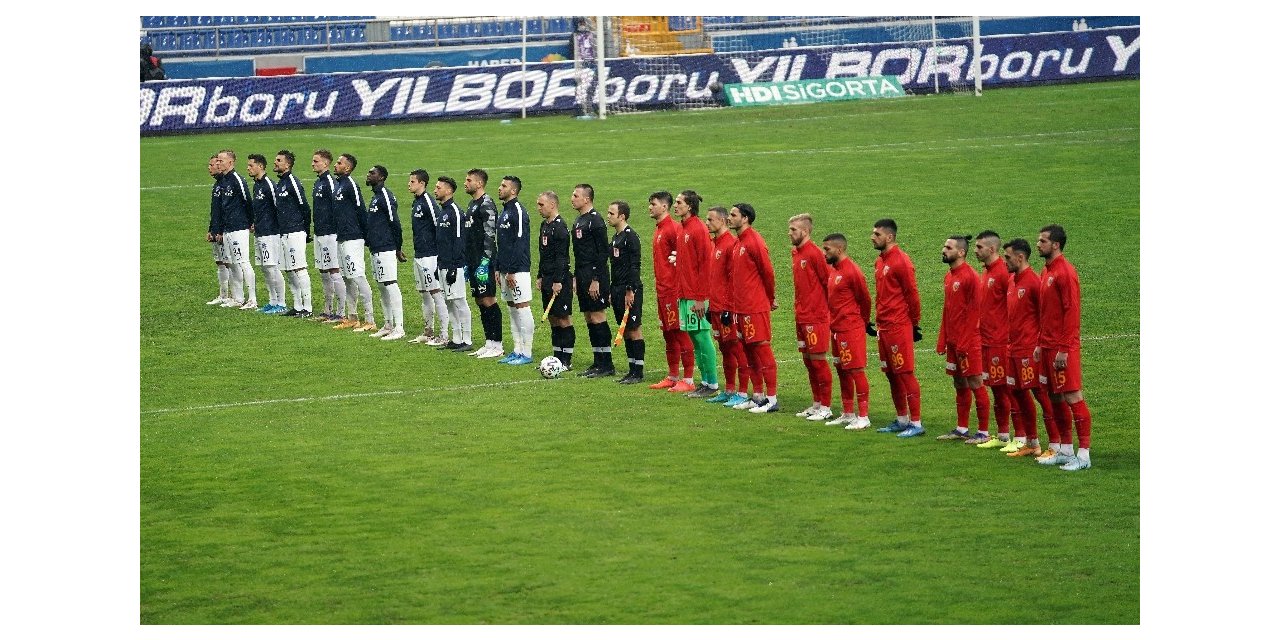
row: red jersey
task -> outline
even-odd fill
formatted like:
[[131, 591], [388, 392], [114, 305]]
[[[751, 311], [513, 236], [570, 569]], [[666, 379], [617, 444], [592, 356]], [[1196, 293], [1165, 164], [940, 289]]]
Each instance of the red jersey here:
[[1058, 351], [1080, 348], [1081, 313], [1080, 304], [1081, 299], [1079, 281], [1075, 268], [1066, 260], [1065, 256], [1060, 255], [1047, 263], [1041, 275], [1040, 310], [1040, 346]]
[[726, 229], [712, 240], [709, 309], [716, 311], [726, 311], [731, 309], [732, 283], [730, 267], [732, 253], [737, 243], [737, 238]]
[[657, 224], [654, 231], [652, 261], [655, 280], [655, 290], [659, 299], [678, 299], [680, 294], [679, 278], [676, 267], [669, 262], [668, 257], [672, 252], [676, 251], [677, 241], [681, 234], [681, 226], [672, 218], [668, 216]]
[[1009, 321], [1006, 300], [1006, 295], [1011, 279], [1007, 266], [1002, 259], [997, 258], [991, 265], [985, 265], [979, 288], [980, 328], [982, 344], [988, 346], [1006, 346], [1009, 342]]
[[733, 254], [730, 268], [733, 276], [732, 291], [733, 289], [732, 311], [739, 314], [747, 314], [763, 312], [771, 310], [775, 295], [775, 284], [774, 273], [767, 247], [759, 233], [752, 228], [746, 228], [739, 234], [737, 247]]
[[1010, 350], [1015, 354], [1028, 354], [1038, 346], [1039, 334], [1039, 301], [1041, 281], [1034, 271], [1029, 267], [1013, 276], [1007, 291], [1007, 312], [1009, 327]]
[[921, 306], [915, 278], [914, 267], [908, 255], [896, 245], [890, 248], [877, 258], [875, 275], [876, 291], [876, 321], [879, 326], [891, 329], [918, 326], [920, 322]]
[[691, 215], [683, 221], [683, 231], [676, 248], [677, 255], [676, 264], [680, 287], [679, 298], [690, 300], [708, 300], [710, 291], [709, 280], [706, 276], [711, 266], [711, 242], [709, 232], [703, 220]]
[[844, 257], [829, 271], [827, 288], [832, 330], [836, 332], [861, 332], [870, 321], [871, 303], [867, 282], [862, 271], [850, 258]]
[[832, 320], [828, 307], [828, 274], [830, 270], [821, 249], [812, 240], [807, 240], [799, 247], [792, 247], [791, 258], [794, 287], [794, 302], [795, 320], [797, 324], [827, 324]]
[[941, 328], [938, 343], [938, 350], [942, 351], [946, 345], [965, 347], [970, 346], [980, 346], [979, 324], [980, 320], [979, 306], [979, 281], [975, 270], [966, 262], [961, 261], [956, 266], [950, 269], [944, 278], [944, 299]]

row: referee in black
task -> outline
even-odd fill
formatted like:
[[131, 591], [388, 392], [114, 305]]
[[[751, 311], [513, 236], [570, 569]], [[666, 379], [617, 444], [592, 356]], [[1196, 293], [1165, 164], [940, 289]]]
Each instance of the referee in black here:
[[605, 222], [593, 207], [594, 190], [589, 184], [583, 183], [575, 186], [571, 199], [571, 205], [579, 214], [573, 223], [572, 234], [572, 244], [574, 256], [574, 279], [580, 308], [583, 312], [593, 353], [593, 365], [581, 374], [584, 378], [609, 377], [616, 375], [610, 347], [611, 336], [604, 310], [608, 307], [610, 300], [610, 286], [608, 263], [610, 249]]
[[630, 206], [624, 201], [619, 200], [611, 203], [607, 209], [606, 222], [616, 231], [611, 243], [610, 267], [611, 271], [611, 300], [615, 321], [624, 327], [625, 346], [629, 368], [628, 373], [617, 381], [622, 384], [635, 384], [643, 381], [644, 353], [645, 345], [641, 331], [643, 296], [642, 283], [640, 277], [641, 249], [640, 238], [629, 225]]
[[571, 318], [573, 292], [569, 256], [570, 248], [569, 231], [558, 210], [559, 202], [557, 193], [549, 190], [539, 194], [536, 203], [537, 209], [543, 220], [540, 226], [539, 241], [539, 261], [535, 287], [542, 293], [542, 304], [551, 325], [552, 354], [570, 370], [576, 333]]

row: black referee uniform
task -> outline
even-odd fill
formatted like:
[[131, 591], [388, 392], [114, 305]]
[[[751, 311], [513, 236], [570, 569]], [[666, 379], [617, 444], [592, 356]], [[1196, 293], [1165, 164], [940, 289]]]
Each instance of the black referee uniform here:
[[[610, 304], [610, 283], [608, 267], [610, 248], [605, 222], [595, 208], [575, 218], [572, 231], [572, 243], [575, 263], [574, 276], [576, 282], [579, 307], [585, 313], [603, 311]], [[594, 365], [581, 375], [585, 377], [601, 377], [615, 375], [611, 352], [611, 337], [607, 320], [596, 323], [588, 322], [587, 326], [589, 341], [592, 347]], [[599, 298], [593, 299], [589, 292], [592, 282], [599, 282]]]
[[[616, 322], [630, 332], [640, 329], [643, 304], [643, 290], [640, 276], [641, 256], [640, 238], [629, 225], [614, 235], [611, 244], [610, 266], [612, 279], [611, 288], [611, 300]], [[643, 380], [644, 354], [645, 347], [643, 338], [632, 339], [628, 337], [625, 342], [629, 372], [617, 382], [627, 384], [637, 383]], [[626, 304], [626, 296], [629, 291], [634, 294], [629, 310]]]

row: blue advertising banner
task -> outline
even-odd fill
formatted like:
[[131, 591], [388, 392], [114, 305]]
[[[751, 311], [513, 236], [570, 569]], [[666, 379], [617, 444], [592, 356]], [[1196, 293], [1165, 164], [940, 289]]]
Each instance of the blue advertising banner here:
[[[942, 86], [971, 85], [979, 71], [986, 87], [1118, 77], [1134, 77], [1140, 74], [1140, 27], [1126, 27], [1073, 32], [983, 38], [980, 56], [974, 58], [971, 42], [961, 39], [942, 41], [936, 51], [926, 43], [827, 48], [788, 48], [737, 54], [714, 54], [609, 60], [602, 79], [607, 103], [635, 108], [655, 108], [713, 100], [712, 85], [894, 75], [907, 92], [932, 91], [935, 74]], [[279, 126], [501, 114], [567, 111], [576, 108], [579, 82], [588, 88], [582, 95], [594, 95], [596, 79], [594, 67], [575, 72], [571, 62], [530, 64], [523, 72], [518, 65], [383, 72], [151, 82], [140, 85], [140, 131], [144, 133], [205, 130], [232, 127]]]

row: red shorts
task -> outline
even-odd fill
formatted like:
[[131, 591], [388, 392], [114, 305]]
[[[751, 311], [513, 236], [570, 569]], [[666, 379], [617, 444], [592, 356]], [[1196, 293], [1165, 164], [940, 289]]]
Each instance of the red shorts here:
[[1040, 382], [1046, 385], [1051, 393], [1062, 394], [1082, 390], [1082, 377], [1081, 354], [1078, 348], [1068, 350], [1066, 368], [1060, 371], [1053, 368], [1057, 353], [1057, 349], [1041, 348]]
[[664, 331], [680, 330], [680, 323], [678, 302], [676, 298], [660, 298], [658, 300], [658, 310], [660, 330]]
[[826, 353], [828, 344], [832, 341], [831, 333], [829, 324], [821, 323], [796, 324], [797, 348], [800, 353], [814, 355]]
[[721, 343], [735, 341], [738, 339], [735, 326], [732, 319], [732, 314], [730, 314], [729, 324], [723, 323], [722, 316], [727, 312], [709, 309], [708, 313], [711, 323], [713, 334], [716, 340]]
[[911, 327], [902, 328], [879, 328], [877, 343], [881, 370], [898, 374], [914, 372], [914, 345]]
[[867, 355], [866, 338], [862, 330], [844, 332], [838, 331], [833, 334], [831, 341], [831, 347], [836, 360], [836, 366], [841, 370], [861, 369], [866, 367]]
[[978, 345], [971, 345], [963, 346], [947, 344], [946, 349], [946, 371], [949, 376], [975, 377], [983, 375], [982, 364], [982, 348]]
[[1009, 356], [1009, 349], [1005, 346], [991, 346], [983, 345], [982, 350], [982, 357], [984, 369], [983, 378], [984, 384], [988, 386], [1004, 386], [1011, 372], [1011, 362]]
[[772, 341], [770, 311], [747, 313], [734, 315], [738, 337], [746, 344]]
[[1006, 367], [1007, 376], [1006, 383], [1017, 389], [1025, 389], [1029, 390], [1037, 388], [1041, 384], [1039, 378], [1039, 365], [1033, 358], [1033, 351], [1024, 352], [1014, 352], [1010, 361], [1010, 366]]

